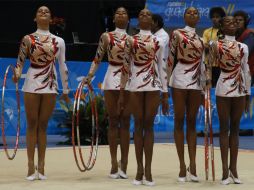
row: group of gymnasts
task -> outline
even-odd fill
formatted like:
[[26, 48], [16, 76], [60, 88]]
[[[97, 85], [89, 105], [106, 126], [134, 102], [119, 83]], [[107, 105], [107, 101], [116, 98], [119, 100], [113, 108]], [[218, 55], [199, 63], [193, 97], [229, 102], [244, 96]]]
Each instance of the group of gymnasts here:
[[[155, 182], [153, 178], [151, 169], [153, 153], [154, 135], [153, 127], [158, 108], [161, 103], [163, 114], [167, 114], [169, 109], [168, 100], [171, 96], [173, 100], [174, 118], [174, 135], [177, 153], [179, 158], [180, 170], [176, 179], [182, 183], [189, 181], [195, 182], [199, 181], [196, 171], [196, 116], [204, 96], [204, 90], [212, 87], [212, 65], [217, 64], [220, 70], [220, 74], [216, 86], [216, 101], [220, 124], [220, 141], [222, 164], [222, 175], [221, 184], [226, 185], [232, 182], [241, 183], [237, 172], [238, 136], [240, 119], [243, 112], [247, 110], [250, 93], [250, 85], [251, 77], [248, 62], [248, 46], [235, 40], [235, 36], [237, 29], [237, 22], [233, 16], [219, 15], [218, 34], [215, 40], [204, 41], [196, 32], [196, 27], [200, 17], [198, 10], [193, 7], [187, 8], [184, 13], [185, 28], [173, 30], [170, 36], [163, 28], [163, 20], [159, 15], [153, 14], [149, 9], [142, 9], [138, 16], [138, 24], [139, 32], [131, 36], [127, 34], [127, 29], [129, 18], [127, 9], [119, 6], [114, 13], [113, 21], [115, 25], [115, 31], [106, 32], [101, 35], [95, 57], [92, 62], [89, 72], [84, 79], [88, 84], [95, 74], [104, 55], [108, 55], [108, 66], [102, 86], [104, 92], [105, 104], [109, 122], [108, 135], [109, 148], [111, 157], [111, 169], [108, 176], [113, 179], [128, 179], [127, 171], [130, 136], [129, 128], [130, 124], [130, 115], [134, 115], [135, 129], [134, 136], [135, 152], [137, 164], [136, 176], [132, 183], [136, 185], [154, 186]], [[68, 72], [65, 62], [65, 43], [63, 39], [49, 32], [51, 17], [51, 10], [45, 6], [41, 6], [37, 10], [34, 20], [37, 24], [36, 32], [24, 36], [21, 43], [13, 79], [16, 83], [21, 76], [25, 59], [29, 56], [30, 64], [23, 87], [27, 126], [26, 138], [28, 162], [28, 171], [26, 179], [32, 181], [38, 179], [43, 180], [47, 179], [44, 171], [46, 146], [46, 131], [49, 119], [55, 106], [58, 89], [56, 70], [56, 59], [58, 61], [63, 89], [62, 99], [69, 103]], [[189, 165], [186, 165], [184, 158], [184, 118], [186, 118], [187, 129], [186, 134], [189, 157]], [[38, 163], [34, 163], [35, 148], [37, 144], [38, 151]], [[117, 151], [118, 143], [120, 144], [121, 154], [120, 162], [117, 158]], [[228, 165], [228, 153], [230, 149], [230, 161]], [[143, 154], [145, 158], [143, 164]]]

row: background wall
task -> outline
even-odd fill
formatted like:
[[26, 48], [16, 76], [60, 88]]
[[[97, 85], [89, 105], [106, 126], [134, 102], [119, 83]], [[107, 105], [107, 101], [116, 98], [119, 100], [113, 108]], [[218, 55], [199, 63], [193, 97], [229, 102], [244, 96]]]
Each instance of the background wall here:
[[[197, 26], [196, 31], [198, 34], [202, 36], [204, 29], [211, 27], [212, 25], [211, 21], [209, 17], [209, 11], [211, 7], [220, 6], [224, 8], [226, 14], [231, 15], [238, 10], [242, 10], [246, 11], [249, 15], [251, 19], [249, 26], [250, 28], [254, 28], [254, 1], [246, 0], [146, 0], [146, 7], [154, 13], [160, 14], [164, 20], [164, 27], [168, 33], [177, 28], [181, 28], [185, 26], [183, 18], [184, 10], [188, 7], [192, 6], [197, 8], [200, 13], [200, 21]], [[131, 28], [136, 27], [137, 23], [137, 19], [133, 18], [131, 21]]]
[[[64, 32], [61, 33], [61, 37], [65, 40], [67, 50], [66, 53], [67, 60], [81, 60], [85, 61], [92, 60], [98, 45], [100, 35], [107, 30], [113, 30], [114, 26], [112, 21], [114, 12], [117, 7], [122, 6], [126, 7], [129, 11], [130, 18], [137, 17], [139, 11], [145, 7], [145, 0], [0, 0], [0, 16], [1, 20], [0, 41], [0, 57], [16, 57], [21, 39], [24, 35], [32, 33], [36, 30], [36, 24], [34, 21], [36, 11], [40, 6], [45, 5], [49, 7], [52, 13], [53, 18], [55, 17], [64, 19], [65, 27]], [[74, 31], [79, 39], [79, 43], [75, 43], [73, 37], [73, 33]]]

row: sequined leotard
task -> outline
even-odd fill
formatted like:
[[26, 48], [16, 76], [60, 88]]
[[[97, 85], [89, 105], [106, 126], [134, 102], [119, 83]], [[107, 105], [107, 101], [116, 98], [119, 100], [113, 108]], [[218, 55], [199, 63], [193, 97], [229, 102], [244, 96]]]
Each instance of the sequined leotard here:
[[121, 29], [117, 28], [114, 31], [110, 32], [103, 33], [101, 36], [97, 50], [96, 55], [93, 61], [90, 69], [89, 74], [94, 75], [97, 69], [106, 52], [107, 52], [108, 58], [108, 63], [109, 63], [107, 71], [105, 75], [104, 80], [102, 85], [102, 89], [107, 90], [120, 90], [121, 71], [122, 71], [124, 59], [124, 48], [127, 37], [128, 36], [125, 29]]
[[174, 69], [170, 78], [170, 86], [181, 89], [191, 89], [200, 90], [202, 89], [201, 80], [201, 76], [205, 70], [205, 66], [202, 61], [203, 57], [204, 46], [202, 41], [200, 37], [196, 34], [195, 29], [188, 26], [184, 27], [186, 28], [176, 30], [171, 34], [169, 45], [170, 52], [169, 53], [168, 65], [171, 71], [174, 64], [175, 58], [178, 61]]
[[23, 88], [23, 92], [38, 93], [58, 93], [58, 88], [56, 68], [56, 59], [58, 59], [59, 66], [60, 72], [63, 88], [63, 93], [69, 93], [68, 84], [68, 71], [65, 62], [65, 44], [63, 39], [52, 34], [48, 31], [38, 29], [36, 32], [25, 36], [24, 37], [21, 43], [17, 62], [16, 67], [16, 75], [20, 78], [22, 71], [26, 58], [29, 57], [31, 63], [27, 73]]
[[126, 64], [129, 71], [129, 75], [127, 83], [125, 89], [132, 91], [154, 91], [159, 90], [163, 92], [167, 92], [167, 77], [165, 60], [164, 51], [164, 46], [163, 41], [155, 36], [149, 31], [141, 30], [139, 33], [127, 39], [127, 44], [125, 49], [126, 51], [127, 59]]
[[219, 40], [213, 43], [210, 48], [210, 64], [217, 61], [221, 70], [221, 73], [216, 86], [216, 95], [224, 97], [236, 97], [248, 95], [250, 94], [250, 84], [251, 78], [248, 63], [247, 65], [248, 59], [248, 47], [244, 44], [236, 41], [234, 36], [227, 36], [227, 34], [223, 40]]

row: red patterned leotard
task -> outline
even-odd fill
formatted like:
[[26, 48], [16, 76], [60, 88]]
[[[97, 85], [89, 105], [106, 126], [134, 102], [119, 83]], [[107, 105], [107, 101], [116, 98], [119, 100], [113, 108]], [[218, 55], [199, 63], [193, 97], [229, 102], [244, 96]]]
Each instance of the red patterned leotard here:
[[224, 97], [235, 97], [244, 96], [250, 93], [250, 84], [251, 78], [248, 63], [247, 65], [248, 59], [248, 47], [244, 44], [236, 41], [234, 36], [227, 36], [227, 34], [223, 40], [219, 40], [213, 43], [210, 47], [210, 57], [211, 65], [215, 61], [217, 61], [221, 70], [221, 73], [216, 86], [216, 95]]
[[125, 29], [121, 29], [117, 28], [114, 31], [110, 32], [106, 32], [101, 35], [99, 43], [97, 50], [96, 55], [93, 61], [90, 69], [89, 74], [94, 75], [98, 67], [106, 52], [107, 52], [109, 65], [103, 81], [102, 89], [107, 90], [120, 90], [121, 70], [122, 72], [123, 67], [124, 57], [124, 48], [127, 37], [128, 36]]
[[125, 51], [127, 56], [125, 64], [126, 65], [125, 69], [129, 71], [129, 75], [128, 80], [126, 85], [126, 89], [130, 91], [154, 91], [159, 90], [163, 92], [167, 92], [167, 78], [165, 58], [164, 51], [165, 48], [162, 40], [153, 35], [150, 31], [141, 30], [139, 33], [127, 39]]
[[36, 32], [29, 35], [25, 35], [21, 43], [16, 67], [16, 74], [20, 79], [23, 67], [26, 57], [29, 57], [31, 63], [27, 73], [23, 89], [24, 92], [37, 93], [58, 93], [58, 89], [57, 76], [55, 64], [57, 58], [58, 60], [60, 72], [63, 88], [63, 93], [69, 93], [68, 84], [68, 71], [65, 62], [65, 44], [63, 39], [52, 34], [48, 31], [38, 29]]
[[189, 89], [202, 90], [201, 81], [201, 77], [205, 70], [205, 66], [203, 63], [203, 56], [204, 46], [202, 41], [200, 37], [196, 34], [195, 29], [188, 26], [184, 28], [175, 30], [171, 35], [169, 45], [170, 52], [169, 53], [168, 65], [171, 71], [173, 68], [175, 58], [178, 61], [171, 75], [170, 80], [170, 86], [181, 89]]

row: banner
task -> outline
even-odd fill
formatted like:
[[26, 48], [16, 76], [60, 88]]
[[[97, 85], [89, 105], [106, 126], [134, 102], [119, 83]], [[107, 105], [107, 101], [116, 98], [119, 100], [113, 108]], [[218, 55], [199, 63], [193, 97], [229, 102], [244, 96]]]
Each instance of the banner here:
[[[197, 26], [199, 28], [207, 28], [213, 26], [209, 17], [209, 12], [210, 8], [217, 6], [223, 7], [227, 15], [231, 15], [238, 10], [242, 10], [248, 13], [251, 18], [254, 18], [254, 1], [246, 0], [146, 0], [146, 7], [154, 13], [160, 14], [163, 18], [166, 27], [176, 28], [179, 27], [184, 27], [185, 25], [183, 17], [184, 12], [186, 8], [191, 7], [195, 7], [199, 10], [200, 16], [200, 21]], [[254, 28], [254, 23], [252, 19], [249, 25], [250, 28]]]
[[[13, 90], [11, 86], [12, 82], [11, 75], [7, 79], [7, 86], [5, 94], [5, 102], [4, 100], [5, 111], [4, 115], [6, 135], [16, 135], [17, 120], [16, 99], [14, 88]], [[68, 115], [61, 105], [59, 101], [57, 101], [55, 109], [51, 118], [49, 122], [47, 133], [51, 135], [56, 134], [63, 134], [67, 129], [65, 128], [66, 124], [69, 124], [70, 119]], [[79, 82], [83, 76], [87, 75], [91, 63], [87, 62], [80, 62], [68, 61], [67, 66], [69, 70], [69, 83], [71, 90], [69, 95], [73, 101], [74, 94]], [[174, 115], [172, 99], [169, 99], [170, 111], [168, 116], [162, 115], [160, 106], [154, 122], [154, 128], [155, 132], [173, 131], [174, 125]], [[250, 109], [250, 113], [242, 116], [240, 125], [240, 129], [250, 129], [254, 130], [254, 115], [253, 111], [254, 107], [254, 88], [252, 88], [251, 105]], [[101, 63], [92, 83], [95, 89], [95, 92], [101, 94], [100, 86], [103, 81], [106, 71], [107, 67], [107, 63]], [[217, 111], [215, 101], [214, 89], [211, 90], [212, 114], [213, 131], [219, 132], [219, 123]], [[5, 70], [9, 64], [15, 65], [16, 59], [12, 59], [0, 58], [0, 85], [1, 83], [0, 93], [2, 94], [3, 77]], [[20, 96], [21, 104], [21, 135], [26, 135], [26, 118], [23, 98], [23, 94], [21, 91], [21, 98]], [[197, 131], [203, 131], [204, 127], [204, 110], [201, 105], [197, 118]], [[27, 60], [22, 73], [26, 73], [29, 66], [29, 62]], [[21, 89], [23, 85], [25, 76], [24, 74], [19, 83], [19, 88]], [[134, 129], [133, 117], [131, 120], [131, 131], [135, 130]], [[58, 83], [61, 89], [61, 83], [59, 73], [58, 74]], [[1, 95], [0, 102], [2, 101], [2, 96]]]

